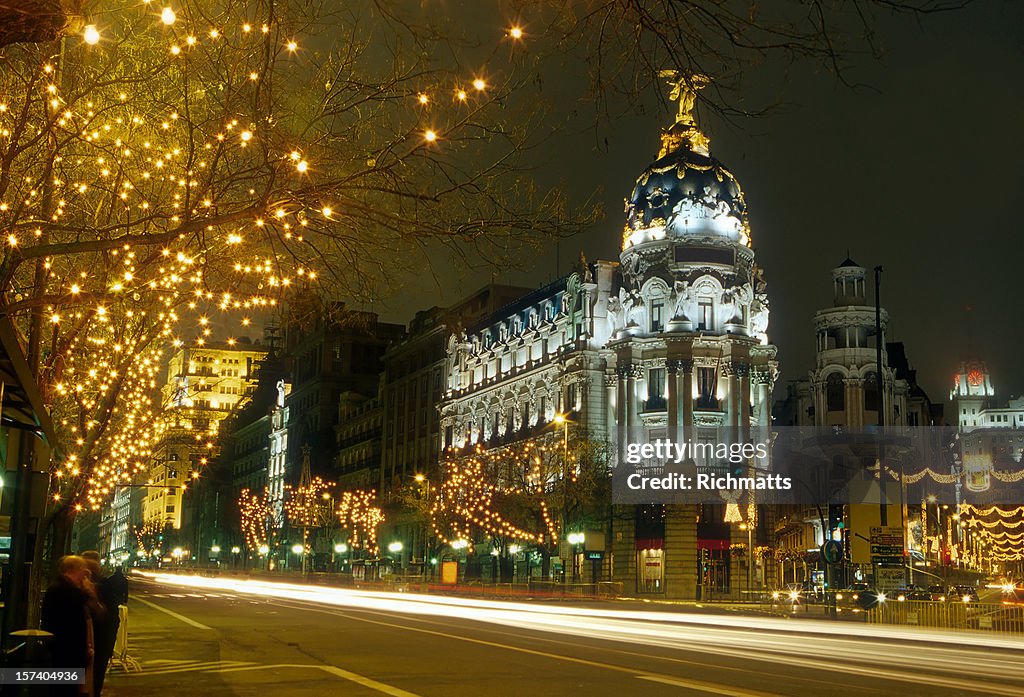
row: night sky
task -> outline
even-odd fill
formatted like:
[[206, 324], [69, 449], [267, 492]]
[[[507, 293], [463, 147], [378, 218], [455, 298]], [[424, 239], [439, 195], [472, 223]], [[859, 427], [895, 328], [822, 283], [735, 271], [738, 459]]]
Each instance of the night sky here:
[[[813, 311], [831, 303], [830, 270], [849, 254], [863, 266], [884, 265], [882, 300], [892, 318], [890, 340], [903, 341], [919, 380], [933, 400], [944, 401], [959, 361], [973, 353], [987, 361], [1001, 399], [1024, 393], [1024, 316], [1020, 311], [1023, 226], [1017, 214], [1024, 202], [1024, 89], [1024, 3], [979, 1], [956, 13], [931, 16], [922, 21], [886, 16], [875, 27], [883, 57], [858, 56], [848, 78], [867, 87], [852, 90], [812, 63], [778, 64], [769, 62], [743, 76], [741, 91], [730, 97], [753, 110], [776, 102], [780, 105], [763, 117], [728, 121], [704, 107], [697, 119], [711, 139], [712, 154], [726, 164], [740, 180], [750, 209], [752, 236], [759, 263], [765, 268], [772, 305], [770, 339], [779, 346], [782, 375], [775, 397], [785, 395], [784, 383], [813, 368]], [[582, 248], [590, 259], [618, 259], [623, 203], [637, 176], [656, 156], [659, 129], [672, 123], [668, 110], [654, 93], [625, 117], [594, 124], [593, 111], [567, 105], [556, 144], [547, 149], [536, 175], [541, 184], [563, 186], [577, 202], [597, 193], [607, 215], [584, 234], [543, 251], [517, 269], [445, 271], [440, 282], [407, 283], [375, 310], [391, 321], [407, 321], [415, 310], [456, 301], [489, 280], [533, 287], [553, 279], [558, 258], [567, 273]], [[580, 78], [570, 66], [545, 85], [549, 98], [564, 79], [566, 101]]]

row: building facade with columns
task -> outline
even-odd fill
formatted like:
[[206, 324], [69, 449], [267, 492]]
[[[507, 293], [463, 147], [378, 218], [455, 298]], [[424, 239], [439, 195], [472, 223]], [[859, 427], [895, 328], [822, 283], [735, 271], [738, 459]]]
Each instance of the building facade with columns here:
[[[769, 434], [772, 389], [777, 373], [776, 350], [767, 340], [769, 305], [763, 273], [755, 261], [745, 200], [735, 176], [710, 154], [708, 138], [697, 127], [692, 112], [698, 78], [675, 81], [673, 95], [680, 103], [675, 123], [662, 133], [659, 156], [638, 178], [626, 206], [627, 219], [618, 262], [581, 263], [577, 271], [508, 305], [449, 341], [446, 396], [441, 408], [442, 449], [489, 448], [541, 436], [561, 414], [589, 440], [606, 442], [610, 468], [621, 462], [627, 445], [667, 438], [676, 441], [756, 440]], [[720, 504], [611, 506], [606, 528], [604, 574], [624, 584], [626, 592], [652, 593], [677, 598], [695, 598], [700, 591], [741, 596], [751, 582], [759, 586], [765, 570], [753, 568], [752, 548], [764, 534], [754, 506], [729, 523], [725, 523], [726, 501]], [[718, 463], [697, 461], [696, 467], [715, 467]]]

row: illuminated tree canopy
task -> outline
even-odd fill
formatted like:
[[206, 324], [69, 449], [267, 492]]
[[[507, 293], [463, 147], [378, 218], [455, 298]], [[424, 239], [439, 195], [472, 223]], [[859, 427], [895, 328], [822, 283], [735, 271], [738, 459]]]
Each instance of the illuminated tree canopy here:
[[536, 193], [521, 167], [529, 136], [529, 107], [514, 98], [530, 74], [507, 33], [496, 28], [492, 43], [509, 48], [493, 61], [470, 70], [459, 63], [457, 41], [412, 27], [383, 5], [356, 8], [311, 0], [146, 3], [133, 0], [92, 3], [85, 30], [48, 43], [7, 45], [0, 80], [0, 292], [26, 337], [27, 353], [65, 437], [65, 456], [55, 469], [54, 501], [94, 509], [134, 473], [145, 468], [161, 429], [156, 391], [169, 350], [186, 342], [207, 342], [216, 328], [236, 326], [240, 332], [282, 306], [294, 289], [306, 289], [319, 298], [369, 299], [426, 245], [437, 243], [482, 256], [546, 235], [573, 231], [558, 194]]

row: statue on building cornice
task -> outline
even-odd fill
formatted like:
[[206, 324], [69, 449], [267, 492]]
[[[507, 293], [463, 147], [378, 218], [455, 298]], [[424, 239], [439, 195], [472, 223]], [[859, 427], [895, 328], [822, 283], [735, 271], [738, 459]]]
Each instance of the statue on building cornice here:
[[593, 275], [588, 262], [582, 249], [579, 254], [578, 267], [578, 271], [584, 284], [589, 284], [593, 283]]
[[674, 282], [670, 297], [673, 301], [673, 315], [672, 319], [684, 321], [689, 321], [694, 298], [694, 294], [689, 282], [685, 280]]
[[[637, 289], [633, 289], [622, 298], [622, 303], [625, 313], [626, 326], [642, 327], [646, 313], [645, 303], [643, 297]], [[624, 292], [624, 289], [619, 292]]]
[[610, 296], [607, 305], [607, 320], [610, 338], [615, 338], [617, 332], [624, 328], [624, 310], [620, 298], [615, 296]]

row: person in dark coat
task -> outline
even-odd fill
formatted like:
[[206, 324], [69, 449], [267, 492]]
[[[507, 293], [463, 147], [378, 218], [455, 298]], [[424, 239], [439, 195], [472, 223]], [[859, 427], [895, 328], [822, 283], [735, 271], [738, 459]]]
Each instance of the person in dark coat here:
[[57, 580], [45, 593], [42, 604], [41, 617], [41, 628], [55, 635], [51, 644], [52, 667], [56, 669], [74, 669], [83, 671], [85, 678], [83, 683], [51, 686], [50, 694], [54, 697], [92, 697], [93, 682], [92, 675], [94, 644], [92, 620], [90, 609], [96, 598], [86, 560], [80, 556], [68, 555], [60, 559], [57, 566], [58, 574]]
[[100, 697], [107, 668], [112, 657], [120, 623], [119, 605], [127, 601], [127, 581], [119, 569], [114, 576], [104, 578], [99, 562], [99, 554], [93, 550], [81, 553], [89, 566], [101, 607], [93, 609], [92, 615], [95, 640], [94, 678], [93, 697]]

